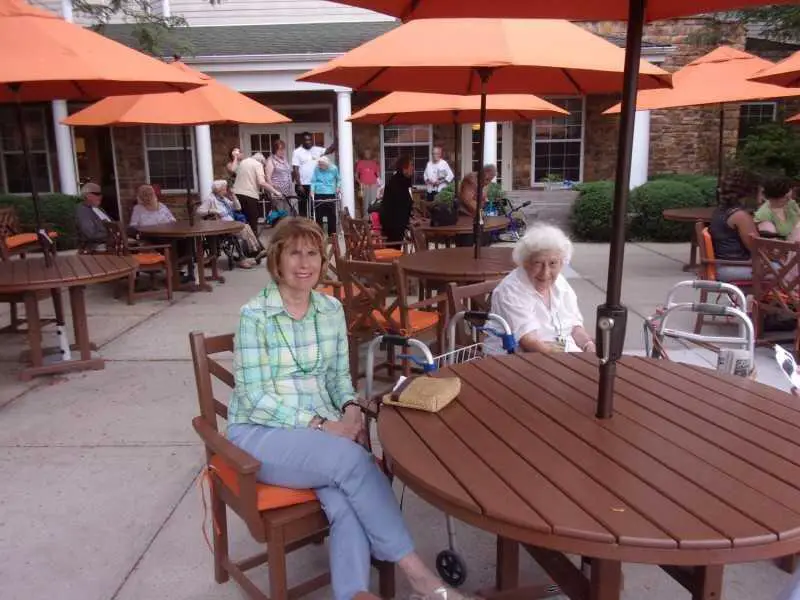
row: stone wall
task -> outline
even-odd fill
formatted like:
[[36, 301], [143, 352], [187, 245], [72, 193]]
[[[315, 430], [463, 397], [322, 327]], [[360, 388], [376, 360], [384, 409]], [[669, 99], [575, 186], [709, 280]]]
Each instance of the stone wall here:
[[115, 127], [112, 133], [114, 140], [117, 165], [117, 175], [119, 191], [119, 202], [121, 207], [123, 220], [128, 221], [135, 202], [136, 191], [139, 186], [148, 182], [146, 178], [146, 170], [144, 152], [143, 127]]
[[210, 127], [211, 142], [212, 148], [213, 172], [214, 179], [227, 179], [228, 175], [226, 170], [226, 166], [230, 159], [229, 154], [230, 150], [240, 145], [239, 125], [215, 125]]

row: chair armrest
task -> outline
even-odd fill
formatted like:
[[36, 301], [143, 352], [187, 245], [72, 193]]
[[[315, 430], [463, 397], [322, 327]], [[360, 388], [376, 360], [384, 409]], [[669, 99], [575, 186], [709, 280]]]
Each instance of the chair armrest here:
[[418, 309], [432, 307], [438, 307], [439, 304], [447, 302], [448, 298], [446, 294], [438, 294], [438, 295], [428, 299], [411, 304], [406, 308], [411, 309]]
[[195, 430], [206, 446], [209, 449], [214, 453], [222, 457], [231, 468], [239, 475], [253, 475], [258, 472], [261, 463], [256, 459], [236, 446], [209, 425], [203, 417], [199, 416], [193, 419], [192, 423]]
[[723, 259], [702, 259], [700, 264], [706, 264], [718, 266], [752, 266], [752, 262], [750, 261], [727, 260]]

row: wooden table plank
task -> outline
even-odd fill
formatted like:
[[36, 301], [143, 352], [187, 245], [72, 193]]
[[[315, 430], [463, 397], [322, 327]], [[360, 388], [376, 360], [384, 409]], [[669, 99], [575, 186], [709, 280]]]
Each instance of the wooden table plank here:
[[[475, 362], [478, 368], [512, 391], [547, 418], [536, 424], [537, 434], [558, 444], [562, 453], [584, 469], [602, 485], [611, 486], [624, 502], [670, 534], [681, 546], [705, 548], [728, 547], [737, 535], [745, 536], [756, 530], [767, 537], [778, 537], [731, 509], [700, 489], [624, 442], [594, 425], [593, 420], [577, 413], [554, 396], [540, 389], [532, 396], [525, 391], [531, 389], [531, 381], [519, 373], [525, 372], [538, 379], [544, 376], [544, 372], [531, 370], [528, 362], [515, 356], [496, 361]], [[713, 510], [722, 512], [713, 525]]]
[[415, 432], [398, 413], [396, 409], [389, 407], [383, 407], [378, 421], [379, 436], [383, 446], [395, 449], [390, 459], [401, 464], [425, 465], [427, 469], [419, 475], [422, 481], [437, 488], [442, 498], [453, 504], [474, 512], [480, 512], [480, 507], [468, 493], [442, 465]]
[[[654, 440], [649, 432], [638, 438], [639, 444], [634, 444], [635, 431], [619, 438], [604, 426], [602, 435], [596, 434], [594, 446], [600, 451], [612, 455], [625, 467], [638, 474], [715, 529], [724, 532], [734, 543], [739, 545], [764, 543], [764, 536], [784, 534], [799, 535], [800, 513], [789, 509], [759, 491], [728, 476], [677, 446], [671, 440]], [[576, 360], [566, 361], [548, 360], [546, 367], [547, 375], [541, 373], [536, 382], [551, 393], [563, 397], [563, 390], [549, 381], [551, 377], [571, 382], [586, 375], [585, 362]], [[581, 438], [591, 443], [590, 434], [586, 433]], [[629, 450], [631, 444], [637, 450]], [[577, 367], [574, 371], [567, 367]]]
[[74, 260], [70, 260], [72, 268], [74, 272], [78, 278], [84, 278], [91, 277], [91, 273], [83, 260], [75, 260], [79, 257], [70, 257]]
[[531, 530], [551, 533], [551, 527], [510, 487], [499, 477], [490, 466], [452, 431], [438, 415], [412, 410], [401, 410], [400, 414], [406, 421], [425, 441], [432, 452], [478, 504], [481, 508], [484, 515]]
[[612, 542], [616, 539], [614, 535], [572, 501], [570, 497], [555, 486], [543, 475], [519, 455], [517, 450], [504, 440], [505, 427], [491, 429], [491, 423], [478, 418], [468, 411], [464, 406], [481, 402], [481, 395], [466, 382], [462, 386], [459, 403], [450, 410], [441, 412], [442, 419], [455, 431], [467, 436], [472, 447], [479, 456], [492, 456], [493, 463], [497, 468], [498, 475], [511, 474], [503, 481], [529, 502], [531, 506], [553, 528], [567, 522], [573, 525], [569, 532], [561, 530], [566, 535], [573, 534], [580, 538]]

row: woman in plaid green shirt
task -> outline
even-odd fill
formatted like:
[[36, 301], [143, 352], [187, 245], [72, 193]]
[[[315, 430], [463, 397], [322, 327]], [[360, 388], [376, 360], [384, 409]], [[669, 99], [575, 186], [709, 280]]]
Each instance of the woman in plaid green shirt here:
[[357, 593], [369, 590], [370, 558], [397, 563], [407, 576], [418, 598], [457, 600], [464, 597], [446, 587], [423, 563], [415, 552], [390, 483], [362, 444], [366, 434], [360, 408], [354, 402], [355, 395], [349, 372], [347, 332], [343, 307], [337, 299], [312, 291], [320, 277], [324, 252], [324, 237], [318, 225], [308, 219], [294, 218], [281, 221], [268, 246], [267, 263], [273, 281], [242, 308], [234, 352], [235, 387], [229, 408], [228, 439], [261, 461], [258, 480], [287, 488], [314, 489], [330, 522], [329, 548], [334, 599], [351, 600]]

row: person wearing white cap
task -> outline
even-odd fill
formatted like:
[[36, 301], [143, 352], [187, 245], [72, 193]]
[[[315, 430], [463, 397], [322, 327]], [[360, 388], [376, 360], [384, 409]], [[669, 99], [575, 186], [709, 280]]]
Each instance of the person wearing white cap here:
[[318, 159], [311, 181], [310, 188], [311, 199], [314, 209], [314, 217], [318, 224], [325, 229], [324, 225], [327, 221], [327, 234], [332, 235], [336, 233], [337, 227], [337, 214], [336, 208], [338, 195], [340, 191], [341, 182], [338, 167], [332, 164], [326, 155]]

